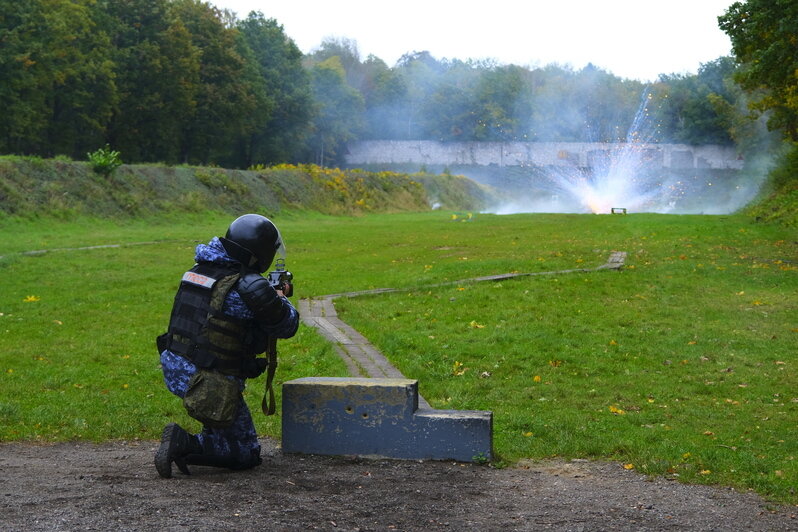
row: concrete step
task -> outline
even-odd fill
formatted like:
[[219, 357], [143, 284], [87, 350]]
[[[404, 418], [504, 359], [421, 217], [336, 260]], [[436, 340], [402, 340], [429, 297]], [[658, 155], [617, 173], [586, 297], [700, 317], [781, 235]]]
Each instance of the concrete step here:
[[286, 382], [283, 386], [282, 413], [282, 452], [330, 455], [352, 455], [368, 457], [407, 459], [455, 460], [467, 462], [486, 461], [492, 459], [492, 411], [438, 410], [418, 407], [418, 384], [417, 380], [398, 378], [353, 378], [309, 377]]

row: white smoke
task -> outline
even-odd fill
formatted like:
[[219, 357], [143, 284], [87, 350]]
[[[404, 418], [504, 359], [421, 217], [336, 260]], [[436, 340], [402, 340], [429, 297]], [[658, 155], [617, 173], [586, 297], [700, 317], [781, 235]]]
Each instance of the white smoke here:
[[623, 143], [605, 143], [602, 157], [594, 159], [588, 167], [548, 165], [536, 168], [531, 177], [513, 185], [513, 190], [507, 192], [511, 199], [501, 202], [488, 211], [501, 214], [545, 212], [560, 213], [610, 213], [614, 209], [624, 209], [628, 212], [644, 212], [686, 214], [728, 214], [746, 205], [758, 192], [767, 174], [769, 162], [764, 159], [747, 162], [741, 170], [699, 168], [674, 170], [662, 167], [662, 154], [658, 148], [656, 110], [652, 110], [652, 96], [646, 91]]

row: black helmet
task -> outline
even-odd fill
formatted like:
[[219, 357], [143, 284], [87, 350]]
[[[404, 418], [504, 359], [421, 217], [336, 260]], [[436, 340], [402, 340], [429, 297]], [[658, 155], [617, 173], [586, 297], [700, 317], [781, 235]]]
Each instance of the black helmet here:
[[230, 257], [240, 262], [243, 266], [254, 269], [261, 273], [266, 271], [270, 266], [278, 249], [284, 256], [284, 248], [281, 236], [276, 226], [266, 217], [256, 214], [247, 214], [239, 217], [231, 223], [224, 238], [219, 238]]

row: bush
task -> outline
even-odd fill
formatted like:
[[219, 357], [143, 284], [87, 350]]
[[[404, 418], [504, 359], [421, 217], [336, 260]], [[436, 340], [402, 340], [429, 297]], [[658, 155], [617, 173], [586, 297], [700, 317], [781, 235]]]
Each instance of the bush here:
[[106, 177], [107, 177], [117, 168], [123, 164], [119, 156], [121, 152], [115, 151], [110, 149], [109, 145], [106, 146], [95, 151], [87, 154], [88, 159], [92, 167], [93, 171]]

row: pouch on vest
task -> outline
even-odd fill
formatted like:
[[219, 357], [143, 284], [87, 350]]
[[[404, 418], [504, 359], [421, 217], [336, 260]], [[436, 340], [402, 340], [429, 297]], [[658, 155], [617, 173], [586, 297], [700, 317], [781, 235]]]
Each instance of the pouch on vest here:
[[212, 428], [225, 428], [230, 426], [233, 422], [242, 397], [238, 381], [215, 371], [203, 369], [199, 369], [189, 380], [188, 389], [183, 400], [187, 413], [193, 418]]

